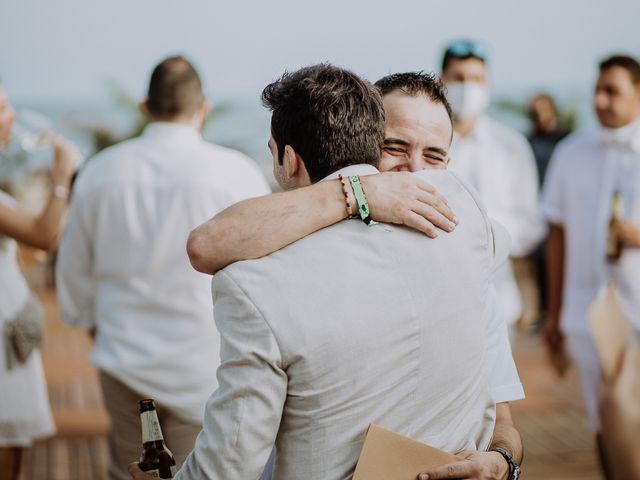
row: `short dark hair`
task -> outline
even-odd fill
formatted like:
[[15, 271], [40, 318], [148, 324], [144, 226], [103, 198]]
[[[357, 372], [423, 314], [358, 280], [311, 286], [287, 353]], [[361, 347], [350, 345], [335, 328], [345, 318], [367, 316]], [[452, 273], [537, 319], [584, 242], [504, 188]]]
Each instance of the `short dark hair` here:
[[600, 72], [616, 66], [626, 69], [630, 73], [633, 84], [640, 84], [640, 63], [635, 59], [629, 56], [623, 55], [614, 55], [602, 61], [599, 65]]
[[437, 76], [431, 73], [427, 73], [422, 71], [411, 72], [391, 74], [382, 78], [375, 83], [375, 86], [379, 88], [383, 96], [395, 90], [399, 90], [409, 96], [415, 97], [419, 95], [423, 95], [435, 103], [439, 103], [444, 106], [451, 121], [453, 122], [453, 116], [450, 104], [446, 97], [446, 89], [441, 79]]
[[327, 64], [319, 64], [291, 72], [286, 72], [276, 81], [268, 85], [262, 92], [262, 103], [272, 111], [271, 133], [278, 149], [279, 162], [282, 162], [285, 146], [290, 145], [302, 158], [312, 182], [317, 182], [338, 169], [357, 163], [367, 163], [375, 166], [379, 163], [384, 136], [384, 111], [379, 91], [368, 82], [349, 71]]
[[156, 66], [152, 73], [148, 91], [147, 108], [150, 116], [169, 120], [185, 116], [192, 116], [198, 109], [204, 97], [200, 78], [192, 64], [185, 58], [181, 56], [173, 56], [164, 60]]
[[486, 63], [488, 56], [486, 48], [481, 44], [472, 40], [466, 39], [459, 39], [450, 43], [445, 50], [442, 61], [441, 72], [444, 72], [451, 60], [454, 59], [466, 60], [472, 58], [479, 60], [483, 63]]

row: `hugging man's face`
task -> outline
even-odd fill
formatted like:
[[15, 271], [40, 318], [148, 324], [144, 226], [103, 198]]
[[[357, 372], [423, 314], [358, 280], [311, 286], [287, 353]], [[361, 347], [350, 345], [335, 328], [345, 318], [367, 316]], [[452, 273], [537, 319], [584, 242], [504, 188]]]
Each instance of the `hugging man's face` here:
[[448, 152], [451, 142], [453, 128], [446, 109], [441, 103], [437, 103], [421, 94], [410, 96], [399, 90], [394, 90], [383, 96], [383, 101], [385, 112], [385, 138], [380, 165], [380, 171], [417, 171], [429, 168], [442, 169], [446, 168], [448, 161]]

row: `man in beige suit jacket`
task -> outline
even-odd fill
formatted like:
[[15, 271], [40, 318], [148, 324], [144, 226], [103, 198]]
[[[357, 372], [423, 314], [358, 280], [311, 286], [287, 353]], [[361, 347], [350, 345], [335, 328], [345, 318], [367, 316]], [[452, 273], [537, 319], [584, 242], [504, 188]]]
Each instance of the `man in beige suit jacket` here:
[[[342, 479], [352, 474], [368, 424], [373, 422], [451, 452], [485, 450], [491, 446], [495, 412], [486, 370], [491, 272], [507, 256], [507, 242], [497, 234], [467, 188], [448, 172], [422, 172], [445, 196], [463, 222], [451, 235], [430, 241], [415, 231], [381, 224], [370, 227], [354, 219], [323, 230], [262, 259], [238, 263], [218, 273], [214, 279], [215, 318], [222, 337], [222, 364], [217, 373], [220, 386], [208, 403], [204, 429], [193, 452], [176, 478], [258, 478], [274, 443], [277, 449], [274, 478]], [[375, 174], [383, 139], [380, 95], [347, 71], [319, 65], [291, 74], [265, 89], [264, 102], [273, 109], [271, 146], [275, 173], [284, 188], [295, 188], [341, 173], [345, 176]], [[349, 166], [353, 158], [364, 159], [369, 165]]]

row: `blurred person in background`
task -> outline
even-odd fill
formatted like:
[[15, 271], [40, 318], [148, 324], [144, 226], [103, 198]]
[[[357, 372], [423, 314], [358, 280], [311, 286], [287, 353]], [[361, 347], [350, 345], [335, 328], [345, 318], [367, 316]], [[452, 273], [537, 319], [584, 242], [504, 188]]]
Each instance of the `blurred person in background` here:
[[541, 188], [545, 178], [548, 165], [554, 149], [558, 142], [568, 135], [569, 131], [562, 125], [560, 121], [556, 104], [553, 98], [549, 94], [541, 93], [534, 96], [529, 103], [528, 112], [529, 118], [532, 124], [532, 130], [528, 137], [531, 146], [533, 151], [538, 171], [539, 184]]
[[[18, 318], [31, 322], [44, 320], [42, 309], [30, 289], [18, 265], [16, 241], [35, 248], [50, 250], [56, 245], [66, 207], [71, 178], [80, 155], [75, 147], [58, 136], [54, 141], [54, 157], [51, 169], [51, 190], [48, 201], [40, 215], [33, 215], [19, 210], [11, 197], [0, 191], [0, 330], [2, 337], [0, 344], [0, 471], [3, 479], [12, 480], [20, 478], [26, 448], [36, 439], [51, 435], [55, 430], [48, 399], [47, 390], [39, 351], [36, 345], [28, 347], [14, 336]], [[15, 115], [4, 90], [0, 84], [0, 162], [11, 140], [11, 130]]]
[[[520, 259], [533, 251], [545, 235], [545, 226], [538, 204], [538, 178], [533, 153], [526, 139], [518, 132], [489, 118], [485, 113], [490, 101], [490, 88], [486, 63], [488, 58], [486, 49], [478, 43], [467, 40], [459, 40], [451, 43], [444, 52], [442, 63], [442, 78], [445, 83], [454, 118], [454, 138], [450, 152], [451, 160], [449, 168], [475, 187], [484, 203], [490, 216], [506, 227], [512, 239], [511, 257]], [[495, 284], [498, 291], [500, 312], [513, 334], [513, 328], [523, 313], [523, 300], [514, 276], [512, 265], [508, 261], [496, 274]]]
[[[539, 187], [542, 188], [551, 156], [558, 142], [568, 135], [569, 131], [561, 123], [556, 103], [550, 95], [545, 93], [536, 94], [530, 101], [528, 108], [528, 115], [532, 125], [532, 129], [528, 137], [529, 142], [533, 151], [538, 171]], [[536, 290], [536, 323], [542, 321], [546, 315], [547, 303], [546, 292], [547, 288], [546, 281], [546, 263], [545, 256], [546, 242], [545, 238], [532, 255], [532, 265], [535, 269], [534, 275], [537, 281]]]
[[150, 78], [147, 100], [141, 105], [151, 120], [141, 136], [105, 150], [96, 155], [78, 175], [70, 208], [68, 222], [60, 247], [56, 273], [59, 300], [64, 321], [94, 332], [95, 342], [91, 357], [99, 372], [106, 408], [111, 419], [109, 476], [113, 479], [126, 479], [128, 462], [141, 453], [138, 401], [143, 398], [155, 398], [164, 435], [179, 465], [191, 450], [201, 426], [206, 400], [217, 385], [215, 373], [219, 362], [219, 337], [212, 314], [209, 276], [200, 274], [191, 268], [185, 247], [189, 232], [217, 212], [240, 200], [269, 193], [268, 184], [253, 161], [239, 152], [205, 142], [200, 134], [209, 110], [198, 74], [184, 57], [170, 57], [156, 66]]
[[[601, 63], [595, 91], [595, 110], [601, 127], [598, 131], [573, 134], [559, 144], [554, 153], [549, 168], [543, 194], [543, 210], [550, 224], [547, 258], [549, 310], [543, 333], [546, 342], [552, 350], [561, 351], [566, 337], [567, 346], [580, 378], [590, 428], [596, 433], [601, 459], [607, 459], [603, 452], [608, 447], [602, 443], [597, 405], [597, 392], [601, 374], [599, 360], [586, 323], [587, 312], [602, 287], [612, 279], [618, 286], [628, 315], [636, 332], [640, 332], [640, 228], [640, 64], [633, 58], [626, 56], [612, 56]], [[608, 237], [620, 242], [623, 247], [619, 256], [608, 257]], [[616, 193], [624, 207], [612, 223], [612, 212]]]
[[613, 473], [613, 478], [617, 480], [640, 480], [640, 443], [639, 439], [640, 425], [640, 349], [637, 342], [631, 342], [627, 347], [621, 360], [618, 372], [611, 381], [606, 384], [600, 401], [599, 408], [602, 421], [602, 432], [604, 441], [607, 446], [607, 459]]

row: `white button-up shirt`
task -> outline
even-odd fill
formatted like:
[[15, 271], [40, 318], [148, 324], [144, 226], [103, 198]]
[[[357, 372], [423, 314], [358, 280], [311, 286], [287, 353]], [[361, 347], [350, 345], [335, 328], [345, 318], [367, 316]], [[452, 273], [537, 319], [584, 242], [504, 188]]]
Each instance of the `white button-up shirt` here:
[[186, 251], [187, 238], [192, 229], [237, 201], [269, 193], [270, 189], [255, 163], [238, 152], [205, 142], [197, 130], [185, 125], [155, 122], [149, 125], [140, 137], [122, 143], [96, 155], [81, 173], [73, 191], [68, 224], [61, 243], [57, 266], [57, 287], [63, 317], [67, 323], [87, 328], [98, 327], [92, 358], [94, 364], [135, 390], [156, 399], [186, 419], [201, 423], [206, 399], [217, 386], [215, 374], [219, 361], [219, 337], [213, 318], [210, 284], [211, 277], [192, 270]]
[[559, 144], [552, 158], [543, 195], [543, 208], [548, 221], [563, 227], [565, 236], [565, 266], [561, 325], [564, 331], [570, 333], [587, 332], [586, 315], [600, 288], [610, 279], [615, 280], [618, 284], [628, 312], [637, 330], [640, 330], [640, 248], [626, 248], [617, 264], [607, 264], [605, 247], [613, 195], [617, 190], [621, 195], [624, 207], [623, 219], [640, 227], [640, 119], [618, 131], [614, 137], [608, 131], [574, 134]]
[[[480, 117], [472, 130], [465, 138], [455, 134], [450, 152], [451, 162], [449, 168], [477, 190], [490, 216], [504, 226], [511, 237], [511, 246], [510, 255], [516, 257], [524, 256], [532, 251], [544, 237], [546, 228], [538, 203], [538, 176], [532, 150], [524, 137], [517, 132], [487, 117]], [[522, 312], [522, 300], [510, 265], [508, 261], [496, 274], [495, 283], [499, 298], [498, 307], [508, 325], [514, 324]]]

